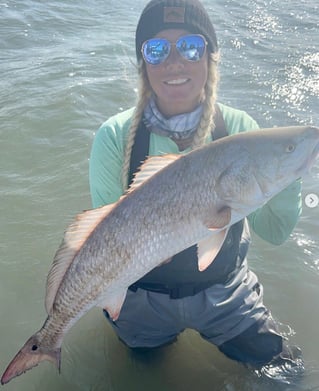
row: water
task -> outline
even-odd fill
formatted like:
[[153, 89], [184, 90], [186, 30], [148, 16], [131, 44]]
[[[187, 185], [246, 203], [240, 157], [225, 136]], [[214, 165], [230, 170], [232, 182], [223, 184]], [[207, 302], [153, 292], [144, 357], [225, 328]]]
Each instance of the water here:
[[[1, 161], [0, 178], [1, 253], [0, 296], [0, 368], [1, 372], [28, 337], [41, 326], [45, 316], [43, 301], [46, 275], [65, 228], [76, 213], [91, 207], [88, 189], [88, 158], [94, 132], [107, 117], [134, 104], [136, 96], [136, 79], [133, 35], [139, 14], [145, 2], [141, 0], [104, 1], [100, 0], [69, 2], [50, 0], [45, 2], [28, 0], [4, 1], [0, 2], [0, 113]], [[263, 126], [306, 124], [319, 124], [318, 105], [319, 82], [318, 7], [316, 0], [264, 0], [238, 1], [206, 0], [206, 4], [215, 24], [222, 52], [220, 100], [247, 111]], [[132, 356], [113, 334], [104, 320], [100, 310], [94, 309], [77, 323], [64, 340], [61, 375], [49, 364], [43, 364], [8, 384], [7, 390], [94, 390], [115, 391], [126, 390], [183, 391], [188, 390], [241, 391], [274, 389], [290, 390], [293, 386], [271, 386], [256, 378], [239, 365], [222, 356], [217, 350], [200, 339], [194, 331], [186, 331], [175, 344], [155, 354], [138, 357]], [[319, 207], [311, 209], [305, 206], [299, 223], [288, 241], [280, 247], [274, 247], [255, 237], [250, 253], [250, 263], [265, 287], [265, 302], [282, 323], [283, 332], [302, 348], [307, 369], [304, 380], [294, 390], [312, 391], [319, 390], [319, 340], [317, 336], [319, 283]], [[318, 192], [319, 169], [318, 164], [304, 183], [303, 195]]]

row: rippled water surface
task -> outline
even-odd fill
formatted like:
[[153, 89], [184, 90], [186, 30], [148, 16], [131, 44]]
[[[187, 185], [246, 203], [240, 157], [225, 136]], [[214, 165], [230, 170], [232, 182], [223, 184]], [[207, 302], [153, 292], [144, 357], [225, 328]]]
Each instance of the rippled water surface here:
[[[134, 29], [145, 2], [140, 0], [106, 1], [99, 0], [70, 2], [54, 0], [45, 1], [19, 0], [0, 2], [0, 149], [0, 237], [0, 317], [0, 373], [30, 335], [40, 327], [45, 317], [43, 301], [46, 275], [65, 228], [76, 213], [91, 207], [88, 189], [88, 158], [94, 132], [107, 117], [134, 104], [136, 96], [136, 76], [134, 52]], [[304, 206], [303, 214], [294, 232], [284, 246], [274, 247], [255, 237], [249, 256], [251, 266], [258, 274], [265, 288], [265, 302], [282, 324], [283, 333], [302, 348], [306, 365], [305, 377], [300, 384], [281, 386], [269, 385], [225, 357], [190, 330], [183, 333], [176, 344], [149, 355], [133, 356], [116, 338], [104, 320], [100, 310], [95, 309], [81, 319], [67, 335], [62, 348], [62, 371], [60, 376], [51, 364], [44, 364], [7, 384], [7, 390], [97, 390], [110, 391], [145, 390], [164, 391], [211, 390], [215, 391], [284, 390], [319, 391], [319, 341], [318, 337], [319, 309], [319, 207], [312, 209]], [[222, 54], [219, 100], [247, 111], [263, 126], [310, 124], [319, 125], [318, 105], [319, 83], [318, 6], [316, 0], [262, 0], [240, 1], [205, 0], [216, 29]], [[319, 194], [319, 168], [318, 164], [304, 182], [304, 196], [310, 193]]]

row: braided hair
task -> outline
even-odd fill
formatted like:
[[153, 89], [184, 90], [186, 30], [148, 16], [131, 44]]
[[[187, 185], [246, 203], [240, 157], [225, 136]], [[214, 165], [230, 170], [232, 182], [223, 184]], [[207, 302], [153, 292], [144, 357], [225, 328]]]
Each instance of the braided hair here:
[[[208, 75], [204, 91], [203, 112], [197, 129], [194, 135], [191, 147], [193, 149], [197, 148], [203, 145], [208, 135], [211, 133], [215, 126], [214, 122], [215, 106], [217, 95], [217, 88], [219, 80], [218, 64], [219, 60], [219, 52], [210, 53], [208, 57]], [[122, 177], [123, 189], [127, 189], [128, 183], [128, 175], [130, 167], [130, 158], [137, 130], [142, 119], [144, 110], [152, 94], [152, 90], [146, 73], [146, 67], [143, 61], [141, 61], [138, 68], [139, 84], [137, 104], [133, 115], [126, 143], [122, 171]]]

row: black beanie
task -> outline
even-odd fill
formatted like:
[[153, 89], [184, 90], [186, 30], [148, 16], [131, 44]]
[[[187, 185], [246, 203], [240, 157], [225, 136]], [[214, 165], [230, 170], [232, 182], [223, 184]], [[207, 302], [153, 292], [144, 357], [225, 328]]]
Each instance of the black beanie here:
[[206, 39], [208, 43], [208, 50], [215, 53], [218, 49], [217, 39], [215, 31], [207, 12], [199, 0], [151, 0], [144, 9], [141, 15], [137, 27], [135, 40], [137, 61], [141, 60], [142, 56], [141, 50], [143, 42], [153, 37], [159, 32], [166, 29], [183, 29], [187, 30], [191, 33], [198, 34], [202, 34]]

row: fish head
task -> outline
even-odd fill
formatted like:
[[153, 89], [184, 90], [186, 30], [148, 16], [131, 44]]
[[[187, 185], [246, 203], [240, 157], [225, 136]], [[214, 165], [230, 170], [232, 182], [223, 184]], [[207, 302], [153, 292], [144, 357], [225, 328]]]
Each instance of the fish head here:
[[299, 169], [297, 166], [296, 174], [301, 177], [310, 172], [315, 163], [319, 158], [319, 127], [309, 127], [305, 133], [303, 138], [300, 143], [300, 147], [298, 146], [301, 150], [309, 151], [308, 153], [304, 153], [301, 157], [303, 160], [299, 166]]
[[56, 349], [52, 349], [47, 347], [41, 346], [39, 339], [37, 334], [34, 334], [24, 345], [21, 349], [16, 355], [10, 363], [3, 374], [1, 378], [1, 384], [5, 384], [14, 378], [31, 369], [36, 366], [41, 362], [46, 360], [53, 362], [60, 370], [60, 348]]
[[317, 159], [319, 155], [319, 128], [296, 126], [297, 127], [275, 128], [265, 132], [264, 139], [261, 140], [261, 148], [256, 148], [256, 152], [251, 154], [251, 160], [254, 167], [253, 174], [256, 181], [259, 185], [261, 192], [264, 196], [266, 201], [285, 188], [296, 180], [308, 174]]
[[252, 211], [261, 206], [276, 194], [307, 173], [313, 165], [319, 154], [319, 128], [298, 126], [292, 127], [266, 129], [233, 136], [235, 140], [224, 159], [224, 167], [217, 179], [215, 188], [219, 199], [223, 201], [223, 205], [229, 206], [233, 210], [238, 211], [240, 215], [245, 215], [248, 211]]

